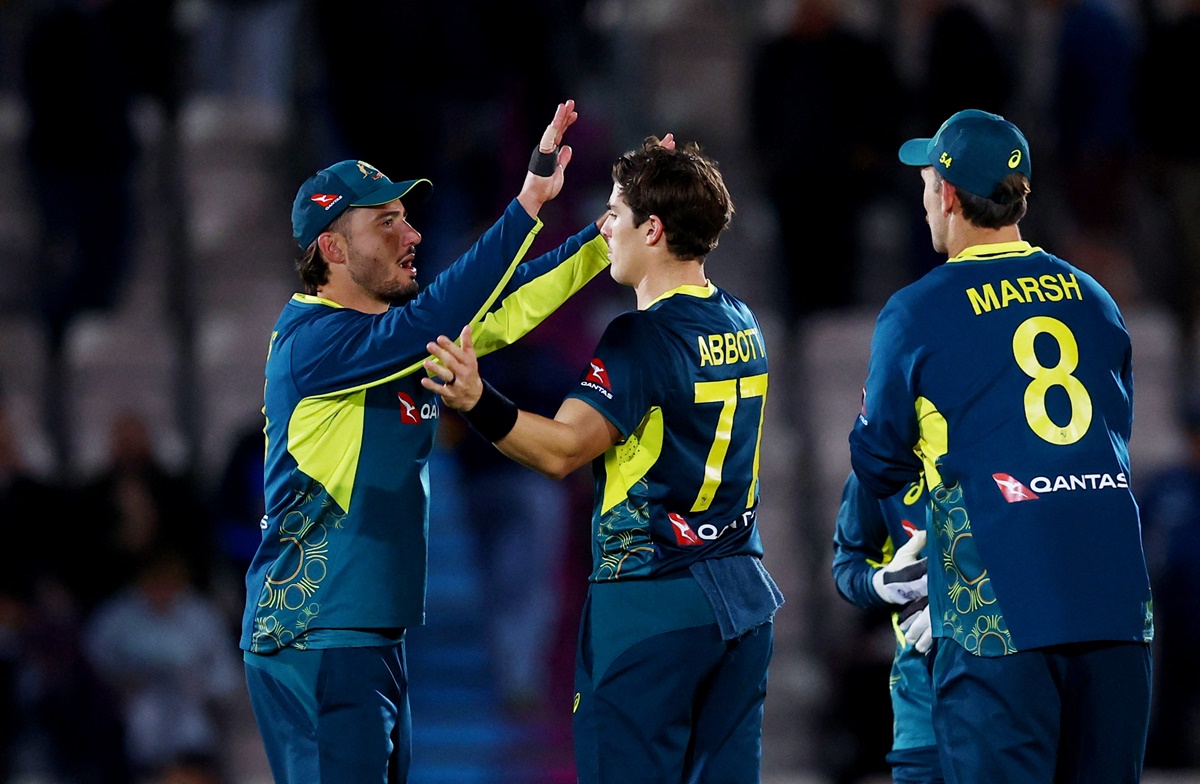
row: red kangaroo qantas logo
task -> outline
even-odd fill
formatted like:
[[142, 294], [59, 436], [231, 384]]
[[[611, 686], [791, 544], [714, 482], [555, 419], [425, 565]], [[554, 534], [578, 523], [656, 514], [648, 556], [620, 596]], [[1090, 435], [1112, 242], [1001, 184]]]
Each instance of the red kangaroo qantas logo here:
[[1031, 491], [1022, 483], [1006, 473], [994, 473], [993, 478], [1007, 502], [1012, 503], [1038, 499], [1039, 496]]
[[310, 197], [313, 202], [320, 205], [327, 210], [343, 197], [339, 195], [333, 194], [315, 194]]
[[401, 421], [405, 424], [420, 424], [421, 418], [417, 407], [411, 396], [403, 392], [398, 392], [397, 394], [401, 407]]
[[587, 380], [596, 382], [605, 389], [611, 391], [608, 374], [603, 362], [598, 358], [593, 358], [590, 362], [590, 370], [586, 377]]
[[669, 512], [667, 516], [671, 524], [677, 543], [682, 546], [699, 545], [704, 544], [701, 540], [682, 516], [673, 512]]
[[919, 530], [915, 524], [906, 519], [902, 519], [901, 522], [902, 527], [911, 538]]

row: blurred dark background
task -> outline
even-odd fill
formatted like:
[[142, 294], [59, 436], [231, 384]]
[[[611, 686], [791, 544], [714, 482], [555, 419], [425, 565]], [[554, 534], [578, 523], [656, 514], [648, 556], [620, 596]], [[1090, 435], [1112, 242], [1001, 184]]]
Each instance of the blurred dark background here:
[[[258, 784], [269, 781], [242, 683], [237, 642], [245, 566], [260, 533], [262, 368], [270, 326], [297, 285], [288, 215], [295, 190], [307, 175], [342, 158], [363, 158], [395, 178], [430, 177], [435, 196], [412, 216], [423, 237], [419, 262], [426, 281], [470, 243], [518, 191], [530, 149], [561, 99], [576, 98], [581, 118], [566, 137], [576, 152], [563, 194], [545, 209], [537, 249], [547, 249], [603, 212], [612, 159], [651, 133], [698, 141], [722, 164], [738, 213], [707, 267], [713, 281], [749, 301], [762, 321], [773, 364], [760, 513], [767, 558], [789, 601], [780, 612], [763, 739], [767, 784], [849, 784], [888, 781], [890, 624], [838, 600], [829, 575], [830, 543], [875, 313], [889, 294], [937, 264], [922, 217], [919, 175], [896, 161], [896, 146], [967, 107], [1012, 118], [1031, 139], [1034, 179], [1024, 238], [1092, 272], [1119, 300], [1134, 338], [1137, 397], [1132, 460], [1158, 605], [1157, 690], [1147, 781], [1200, 781], [1195, 556], [1200, 547], [1200, 408], [1196, 382], [1196, 318], [1200, 295], [1200, 150], [1187, 106], [1200, 73], [1200, 3], [1190, 0], [476, 0], [0, 0], [0, 241], [5, 249], [0, 304], [0, 628], [0, 781], [25, 783]], [[415, 752], [412, 783], [571, 782], [569, 707], [576, 620], [588, 569], [589, 476], [549, 484], [501, 462], [452, 414], [445, 415], [434, 470], [429, 625], [410, 633]], [[489, 357], [489, 372], [524, 406], [550, 414], [610, 317], [635, 305], [631, 293], [599, 279], [514, 349]]]

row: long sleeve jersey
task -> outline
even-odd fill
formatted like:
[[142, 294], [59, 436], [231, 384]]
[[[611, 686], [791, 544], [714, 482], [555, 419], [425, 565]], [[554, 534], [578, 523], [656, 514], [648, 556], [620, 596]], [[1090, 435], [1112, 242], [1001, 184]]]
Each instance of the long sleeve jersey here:
[[542, 257], [520, 264], [542, 225], [513, 200], [497, 223], [411, 302], [369, 315], [314, 296], [295, 294], [285, 306], [271, 334], [264, 396], [266, 513], [261, 522], [262, 540], [246, 575], [247, 598], [240, 644], [247, 652], [271, 653], [285, 647], [320, 647], [338, 644], [339, 636], [326, 630], [398, 630], [424, 622], [430, 485], [428, 466], [440, 413], [436, 395], [420, 385], [427, 343], [441, 334], [455, 335], [470, 322], [479, 354], [485, 354], [509, 344], [536, 326], [607, 265], [607, 246], [593, 224]]

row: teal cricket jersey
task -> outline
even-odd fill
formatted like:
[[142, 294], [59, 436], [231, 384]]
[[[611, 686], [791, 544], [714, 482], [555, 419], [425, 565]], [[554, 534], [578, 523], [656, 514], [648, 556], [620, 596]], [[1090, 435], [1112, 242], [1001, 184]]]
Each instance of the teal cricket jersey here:
[[971, 247], [892, 296], [877, 318], [862, 408], [849, 439], [853, 471], [875, 496], [890, 496], [924, 472], [931, 497], [930, 605], [935, 636], [950, 637], [972, 653], [988, 657], [1055, 644], [1090, 641], [1149, 641], [1153, 634], [1151, 595], [1142, 545], [1138, 506], [1132, 493], [1128, 447], [1133, 419], [1133, 376], [1131, 339], [1115, 301], [1090, 275], [1037, 247], [1022, 241]]
[[759, 494], [759, 461], [768, 376], [767, 350], [757, 320], [745, 304], [709, 283], [705, 286], [684, 286], [666, 293], [644, 310], [622, 313], [609, 324], [578, 384], [569, 395], [588, 402], [614, 424], [623, 438], [593, 462], [594, 494], [591, 582], [651, 578], [686, 570], [696, 561], [735, 555], [763, 556], [756, 520]]
[[[892, 560], [896, 551], [917, 531], [925, 529], [928, 512], [928, 498], [922, 481], [912, 483], [901, 491], [885, 499], [870, 495], [851, 471], [844, 485], [833, 538], [832, 573], [838, 593], [851, 604], [864, 609], [893, 607], [879, 596], [871, 582], [874, 571]], [[893, 720], [893, 750], [927, 747], [935, 744], [932, 722], [933, 690], [924, 655], [908, 644], [898, 627], [897, 614], [892, 612], [896, 641], [889, 683]]]
[[[246, 575], [247, 596], [240, 646], [247, 651], [266, 655], [287, 647], [326, 647], [349, 639], [327, 630], [394, 630], [424, 623], [429, 495], [428, 463], [440, 413], [436, 395], [420, 386], [427, 343], [441, 334], [455, 335], [470, 322], [479, 354], [500, 348], [528, 332], [608, 264], [607, 246], [593, 224], [541, 257], [519, 265], [542, 225], [513, 200], [499, 221], [412, 301], [379, 314], [366, 314], [320, 298], [296, 294], [285, 306], [271, 334], [264, 393], [266, 514], [261, 523], [263, 537]], [[308, 633], [322, 630], [319, 641]]]

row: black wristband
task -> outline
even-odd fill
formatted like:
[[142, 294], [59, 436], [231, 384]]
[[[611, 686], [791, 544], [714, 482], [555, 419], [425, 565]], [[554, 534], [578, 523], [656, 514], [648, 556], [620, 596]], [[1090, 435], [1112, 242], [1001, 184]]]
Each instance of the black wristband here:
[[531, 156], [529, 164], [529, 171], [537, 176], [548, 177], [553, 176], [557, 168], [558, 146], [552, 152], [546, 153], [542, 152], [539, 147], [535, 147]]
[[505, 437], [514, 427], [519, 415], [519, 409], [514, 403], [490, 385], [487, 381], [483, 380], [483, 391], [480, 398], [472, 409], [460, 412], [476, 431], [490, 442], [495, 442]]

